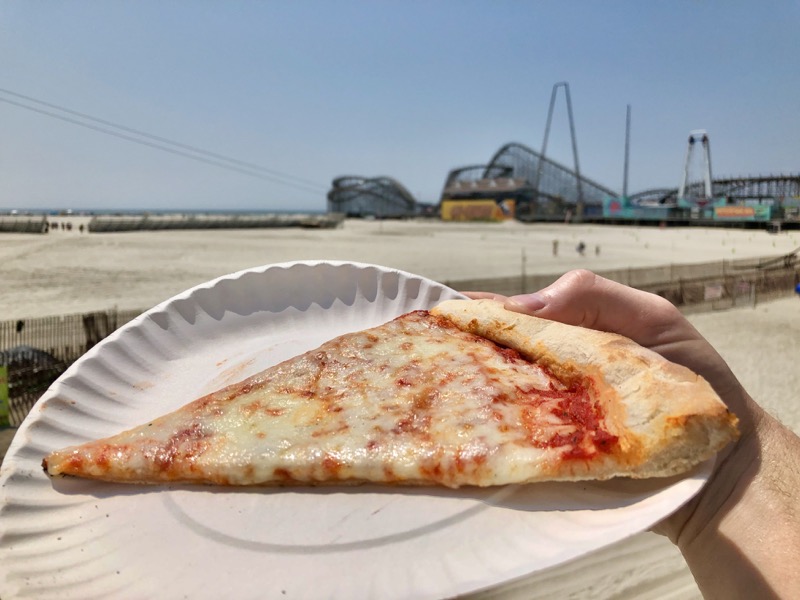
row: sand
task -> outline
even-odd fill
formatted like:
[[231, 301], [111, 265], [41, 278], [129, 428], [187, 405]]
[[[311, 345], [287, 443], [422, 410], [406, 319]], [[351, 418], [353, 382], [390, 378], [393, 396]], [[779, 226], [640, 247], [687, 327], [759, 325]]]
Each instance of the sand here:
[[[347, 220], [342, 228], [334, 230], [287, 229], [170, 231], [85, 234], [59, 231], [44, 235], [0, 234], [0, 320], [104, 310], [115, 306], [121, 309], [146, 309], [190, 287], [228, 273], [255, 266], [286, 261], [310, 259], [346, 260], [373, 263], [397, 268], [445, 282], [484, 277], [561, 273], [578, 266], [598, 270], [783, 255], [800, 247], [800, 230], [774, 235], [758, 230], [615, 227], [567, 225], [526, 225], [514, 222], [487, 224]], [[583, 257], [575, 249], [580, 240], [587, 246]], [[553, 256], [553, 243], [558, 242], [558, 254]]]
[[[341, 229], [329, 231], [305, 230], [175, 231], [92, 234], [59, 231], [46, 235], [0, 234], [0, 319], [13, 319], [117, 308], [145, 309], [190, 287], [226, 273], [258, 265], [299, 259], [335, 259], [377, 263], [444, 280], [516, 275], [521, 272], [541, 274], [560, 273], [578, 266], [597, 270], [783, 255], [800, 247], [800, 231], [772, 235], [760, 230], [679, 228], [673, 229], [563, 225], [479, 224], [347, 221]], [[751, 307], [689, 316], [690, 320], [717, 348], [747, 389], [764, 407], [794, 430], [800, 433], [800, 405], [796, 401], [800, 372], [794, 365], [800, 344], [800, 298], [789, 297]], [[700, 598], [700, 594], [680, 554], [666, 539], [644, 532], [608, 548], [497, 591], [476, 595], [485, 598], [585, 598], [596, 599]], [[574, 250], [580, 240], [587, 245], [585, 257]], [[553, 242], [558, 241], [558, 254], [553, 256]]]

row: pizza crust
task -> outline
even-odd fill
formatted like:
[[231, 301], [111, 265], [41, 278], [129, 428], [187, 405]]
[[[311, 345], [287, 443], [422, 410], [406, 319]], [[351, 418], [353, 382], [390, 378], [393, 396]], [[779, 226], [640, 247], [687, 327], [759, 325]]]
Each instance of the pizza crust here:
[[493, 300], [450, 300], [440, 304], [430, 312], [452, 321], [461, 329], [515, 350], [530, 360], [542, 365], [563, 381], [590, 378], [598, 400], [606, 410], [609, 430], [620, 437], [619, 451], [601, 460], [563, 462], [559, 468], [571, 470], [564, 479], [605, 478], [621, 475], [638, 478], [675, 475], [708, 459], [738, 436], [737, 419], [728, 409], [707, 381], [687, 368], [676, 364], [620, 335], [573, 326], [506, 310], [501, 303]]

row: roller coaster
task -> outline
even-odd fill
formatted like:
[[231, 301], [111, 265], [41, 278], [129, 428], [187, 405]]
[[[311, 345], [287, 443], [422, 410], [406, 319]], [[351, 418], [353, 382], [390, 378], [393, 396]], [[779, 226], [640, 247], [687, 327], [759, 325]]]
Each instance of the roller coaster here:
[[[681, 224], [759, 223], [780, 222], [785, 226], [800, 226], [800, 175], [779, 175], [717, 178], [711, 180], [711, 195], [707, 194], [704, 181], [687, 184], [681, 197], [679, 187], [650, 189], [624, 197], [588, 178], [581, 176], [582, 198], [578, 196], [578, 176], [574, 171], [540, 155], [520, 144], [506, 144], [488, 164], [457, 168], [449, 173], [441, 196], [443, 217], [456, 220], [461, 215], [490, 219], [499, 217], [501, 212], [490, 210], [493, 205], [515, 206], [515, 218], [525, 221], [561, 221], [573, 218], [595, 222], [643, 222], [654, 221]], [[542, 167], [537, 192], [534, 175], [541, 161]]]
[[[768, 202], [773, 200], [800, 197], [800, 175], [771, 175], [769, 176], [735, 177], [716, 179], [712, 181], [713, 195], [738, 202], [749, 201]], [[630, 196], [630, 203], [639, 206], [678, 206], [678, 188], [644, 190]], [[686, 195], [690, 197], [701, 197], [702, 183], [698, 182], [687, 187]]]
[[[707, 132], [700, 130], [690, 132], [683, 178], [680, 187], [673, 189], [657, 189], [642, 191], [627, 198], [607, 200], [605, 206], [605, 216], [615, 216], [645, 218], [649, 215], [659, 218], [722, 221], [748, 221], [757, 222], [776, 221], [792, 224], [800, 221], [800, 175], [779, 175], [721, 178], [713, 179], [711, 172], [710, 144]], [[701, 181], [690, 182], [690, 165], [692, 156], [701, 144], [703, 155], [703, 175]]]
[[[439, 216], [445, 220], [499, 220], [514, 218], [524, 221], [571, 221], [623, 223], [709, 224], [800, 227], [800, 174], [765, 175], [712, 178], [709, 135], [705, 130], [690, 131], [682, 182], [677, 187], [650, 189], [628, 195], [627, 188], [630, 106], [627, 119], [624, 192], [620, 194], [581, 173], [568, 83], [561, 82], [553, 85], [542, 147], [538, 152], [523, 144], [515, 142], [504, 144], [487, 163], [458, 167], [448, 172], [437, 209]], [[351, 176], [336, 178], [328, 195], [328, 210], [353, 216], [406, 217], [420, 214], [421, 206], [400, 183], [388, 177], [367, 178]], [[574, 164], [571, 168], [548, 158], [546, 151], [555, 102], [559, 89], [563, 89], [568, 112]], [[702, 161], [701, 173], [691, 173], [699, 151]]]
[[[569, 213], [586, 217], [601, 217], [604, 199], [618, 196], [615, 192], [599, 183], [582, 175], [578, 176], [576, 172], [520, 143], [508, 143], [500, 148], [486, 165], [473, 165], [452, 170], [447, 177], [441, 197], [441, 204], [444, 218], [457, 215], [471, 205], [476, 208], [471, 212], [477, 217], [479, 212], [476, 200], [484, 200], [486, 208], [490, 208], [492, 202], [500, 204], [505, 203], [508, 211], [513, 205], [516, 218], [523, 220], [563, 220]], [[458, 201], [470, 201], [469, 205]]]
[[[650, 189], [629, 196], [621, 195], [581, 174], [577, 168], [570, 169], [521, 144], [505, 144], [486, 165], [475, 165], [452, 170], [447, 177], [441, 198], [441, 214], [446, 220], [506, 218], [513, 210], [515, 218], [527, 221], [572, 220], [621, 223], [630, 222], [654, 222], [676, 224], [770, 224], [782, 227], [800, 227], [800, 174], [789, 174], [712, 178], [708, 134], [701, 130], [690, 133], [683, 179], [679, 187]], [[692, 179], [690, 165], [695, 150], [702, 144], [704, 166], [699, 178]]]
[[417, 202], [404, 186], [394, 179], [387, 177], [379, 177], [369, 178], [358, 176], [344, 176], [334, 179], [332, 188], [327, 194], [328, 212], [340, 213], [349, 216], [383, 218], [392, 218], [412, 216], [417, 212]]
[[[763, 223], [779, 221], [786, 226], [800, 226], [800, 174], [788, 174], [717, 178], [710, 180], [710, 195], [705, 181], [687, 182], [681, 196], [679, 187], [649, 189], [624, 197], [613, 190], [519, 143], [509, 143], [502, 146], [486, 164], [465, 166], [451, 170], [446, 178], [439, 206], [440, 215], [447, 220], [496, 220], [513, 217], [523, 221], [561, 221], [572, 219], [595, 222], [664, 222], [681, 224], [692, 223]], [[328, 211], [357, 217], [400, 218], [420, 215], [422, 206], [404, 186], [390, 177], [343, 176], [335, 179], [328, 195]]]

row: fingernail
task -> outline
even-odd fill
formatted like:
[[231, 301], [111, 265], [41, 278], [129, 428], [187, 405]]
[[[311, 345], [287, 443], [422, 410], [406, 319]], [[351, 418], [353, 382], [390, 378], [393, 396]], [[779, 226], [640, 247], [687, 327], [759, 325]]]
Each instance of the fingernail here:
[[516, 310], [519, 312], [534, 312], [543, 308], [546, 303], [544, 297], [537, 293], [532, 293], [528, 294], [523, 294], [509, 297], [505, 305], [512, 310]]

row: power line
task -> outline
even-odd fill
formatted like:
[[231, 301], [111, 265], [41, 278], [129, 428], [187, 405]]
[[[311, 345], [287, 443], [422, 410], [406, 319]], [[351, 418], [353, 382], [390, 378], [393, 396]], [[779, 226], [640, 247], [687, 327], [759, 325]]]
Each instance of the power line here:
[[[186, 144], [66, 108], [9, 90], [0, 88], [0, 92], [90, 121], [104, 125], [109, 127], [102, 127], [76, 119], [9, 99], [0, 97], [0, 101], [21, 108], [128, 141], [208, 164], [268, 181], [316, 193], [327, 190], [327, 187], [312, 181], [286, 174], [255, 164]], [[128, 135], [107, 128], [113, 128], [135, 135]], [[168, 144], [175, 147], [173, 149], [162, 144]], [[149, 142], [147, 139], [153, 140], [160, 143]]]
[[140, 130], [99, 118], [54, 104], [47, 102], [6, 89], [0, 88], [0, 92], [13, 96], [70, 114], [140, 136], [188, 150], [195, 153], [204, 155], [250, 169], [266, 172], [284, 179], [293, 180], [299, 183], [314, 186], [324, 187], [314, 182], [290, 175], [278, 172], [268, 168], [193, 146], [172, 140]]

